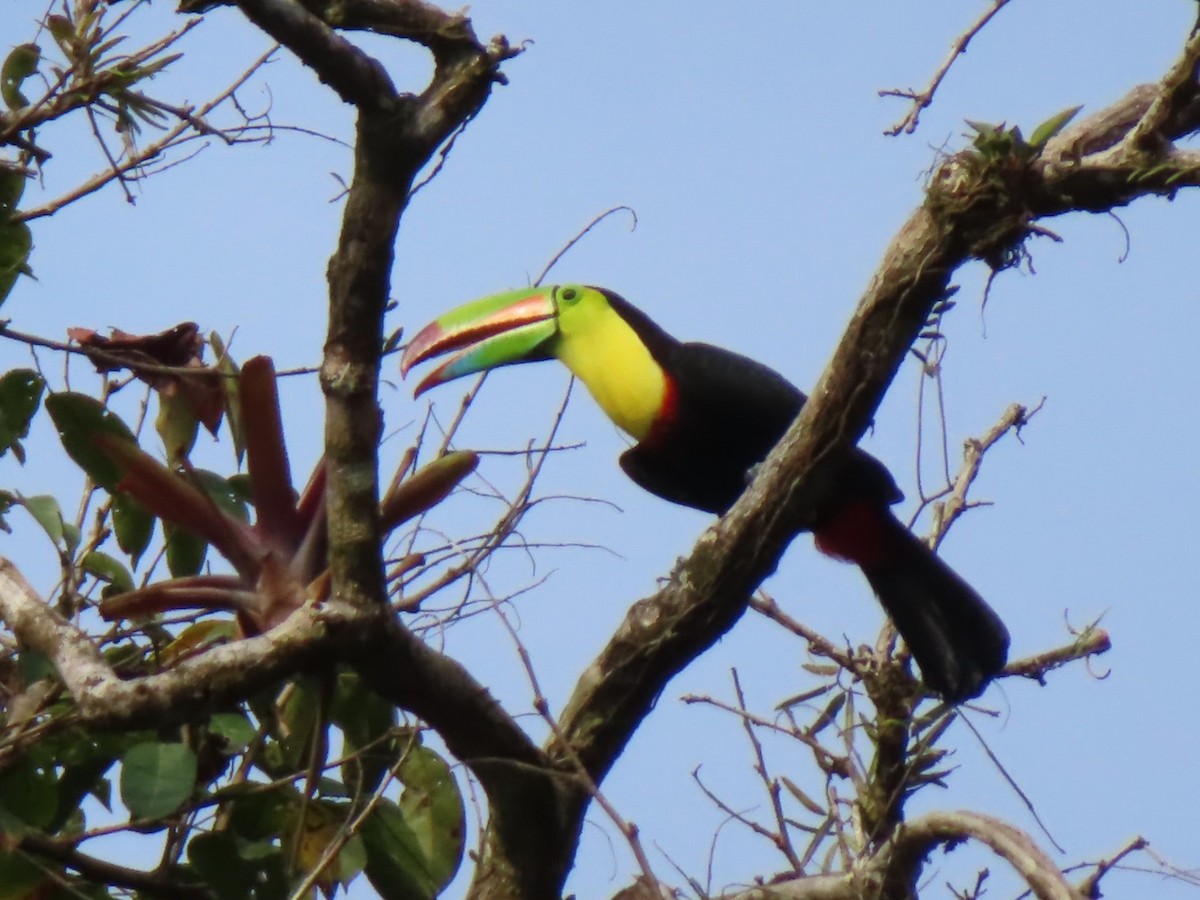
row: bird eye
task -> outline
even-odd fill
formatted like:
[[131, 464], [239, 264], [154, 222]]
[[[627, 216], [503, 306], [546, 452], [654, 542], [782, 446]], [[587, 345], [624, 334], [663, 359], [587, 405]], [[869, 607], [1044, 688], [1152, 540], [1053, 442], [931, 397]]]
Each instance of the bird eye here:
[[568, 303], [576, 301], [579, 297], [579, 291], [573, 287], [562, 288], [559, 295], [560, 299]]

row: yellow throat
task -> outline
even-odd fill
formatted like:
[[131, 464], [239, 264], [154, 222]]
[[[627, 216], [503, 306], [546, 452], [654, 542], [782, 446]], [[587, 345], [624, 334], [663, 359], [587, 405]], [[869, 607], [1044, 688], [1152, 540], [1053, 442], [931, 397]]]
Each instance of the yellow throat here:
[[639, 440], [646, 438], [662, 407], [667, 387], [666, 375], [635, 332], [598, 292], [596, 303], [591, 299], [561, 313], [559, 319], [559, 331], [554, 348], [555, 354], [586, 387], [607, 416], [624, 431]]

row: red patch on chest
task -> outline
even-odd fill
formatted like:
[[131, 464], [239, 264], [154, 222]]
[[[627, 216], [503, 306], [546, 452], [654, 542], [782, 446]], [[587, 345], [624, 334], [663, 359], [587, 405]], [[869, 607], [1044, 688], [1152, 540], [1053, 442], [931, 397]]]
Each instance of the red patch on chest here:
[[668, 375], [664, 380], [662, 401], [649, 432], [640, 443], [652, 447], [660, 445], [668, 439], [672, 428], [676, 421], [679, 412], [678, 389], [676, 381]]

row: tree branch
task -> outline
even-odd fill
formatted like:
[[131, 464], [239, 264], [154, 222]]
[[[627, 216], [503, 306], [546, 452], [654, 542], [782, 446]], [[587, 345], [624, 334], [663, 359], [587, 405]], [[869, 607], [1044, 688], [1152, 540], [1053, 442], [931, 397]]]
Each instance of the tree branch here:
[[240, 10], [260, 29], [290, 50], [324, 82], [334, 89], [343, 100], [364, 110], [380, 111], [398, 100], [397, 91], [382, 64], [339, 35], [322, 20], [294, 0], [236, 0]]
[[963, 463], [952, 484], [945, 495], [934, 504], [933, 520], [927, 540], [934, 550], [938, 548], [954, 523], [968, 508], [967, 494], [979, 474], [984, 457], [991, 448], [1011, 430], [1020, 436], [1020, 431], [1041, 408], [1044, 400], [1031, 410], [1020, 404], [1010, 404], [1001, 417], [982, 437], [965, 439], [963, 449]]
[[474, 770], [485, 786], [518, 766], [545, 767], [543, 755], [483, 687], [456, 662], [427, 646], [380, 609], [360, 610], [337, 603], [302, 608], [269, 633], [217, 647], [156, 674], [128, 680], [120, 678], [103, 659], [92, 640], [43, 601], [11, 562], [0, 556], [0, 616], [22, 644], [49, 657], [76, 703], [78, 725], [99, 729], [123, 729], [185, 721], [206, 711], [238, 703], [262, 688], [318, 664], [325, 670], [342, 662], [360, 669], [378, 692], [435, 727], [457, 757]]
[[52, 860], [97, 884], [130, 889], [148, 897], [160, 897], [169, 900], [210, 900], [211, 894], [205, 887], [193, 887], [170, 875], [159, 871], [143, 871], [115, 864], [83, 853], [76, 849], [74, 841], [60, 841], [30, 829], [19, 839], [21, 851]]
[[1066, 880], [1057, 866], [1026, 833], [996, 818], [969, 811], [934, 811], [902, 826], [891, 843], [882, 849], [876, 858], [890, 868], [897, 867], [910, 872], [914, 881], [927, 854], [937, 846], [958, 844], [965, 838], [975, 839], [986, 845], [1013, 867], [1039, 900], [1084, 900], [1083, 896]]

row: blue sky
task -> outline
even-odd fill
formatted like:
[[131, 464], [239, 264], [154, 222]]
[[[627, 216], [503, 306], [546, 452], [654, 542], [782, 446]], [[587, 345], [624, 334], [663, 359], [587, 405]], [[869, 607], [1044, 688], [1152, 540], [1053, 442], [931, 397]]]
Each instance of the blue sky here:
[[[637, 210], [638, 228], [615, 216], [563, 259], [551, 280], [597, 283], [618, 291], [679, 337], [719, 343], [769, 363], [804, 388], [815, 381], [891, 236], [921, 198], [923, 179], [940, 150], [962, 146], [965, 119], [1035, 125], [1067, 106], [1096, 110], [1165, 70], [1184, 41], [1196, 4], [1060, 1], [1009, 4], [956, 64], [914, 136], [882, 136], [906, 109], [878, 89], [922, 86], [982, 4], [518, 2], [479, 0], [471, 8], [478, 33], [531, 41], [434, 181], [416, 197], [400, 228], [390, 324], [410, 332], [455, 303], [527, 282], [591, 217], [619, 203]], [[960, 521], [942, 551], [1008, 621], [1016, 657], [1066, 642], [1065, 626], [1103, 617], [1115, 649], [1097, 663], [1104, 680], [1077, 665], [1041, 686], [1007, 681], [983, 698], [1001, 715], [972, 719], [1064, 848], [1063, 865], [1112, 853], [1137, 832], [1176, 865], [1200, 867], [1194, 810], [1200, 806], [1193, 693], [1200, 677], [1193, 637], [1200, 628], [1195, 517], [1200, 504], [1198, 361], [1200, 257], [1195, 251], [1196, 197], [1139, 201], [1114, 217], [1073, 215], [1045, 223], [1065, 240], [1031, 242], [1032, 265], [1000, 275], [982, 309], [983, 266], [959, 272], [959, 305], [947, 321], [946, 391], [950, 447], [987, 429], [1010, 402], [1047, 403], [1022, 436], [990, 453], [975, 496], [995, 502]], [[215, 146], [141, 187], [132, 206], [113, 188], [34, 225], [36, 281], [22, 282], [3, 308], [18, 329], [61, 338], [70, 324], [151, 332], [189, 318], [234, 338], [239, 357], [270, 352], [280, 367], [316, 364], [323, 337], [324, 271], [341, 215], [335, 174], [349, 176], [349, 151], [333, 141], [282, 133], [266, 149]], [[520, 633], [555, 708], [634, 599], [649, 594], [710, 520], [639, 491], [614, 464], [626, 441], [579, 392], [569, 409], [559, 439], [587, 446], [550, 459], [540, 491], [607, 500], [546, 502], [525, 523], [528, 540], [596, 545], [606, 550], [550, 549], [496, 563], [487, 580], [498, 596], [546, 578], [515, 604]], [[687, 692], [729, 697], [732, 665], [759, 710], [810, 687], [801, 647], [750, 616], [710, 654], [674, 681], [604, 788], [621, 813], [638, 824], [660, 875], [676, 878], [669, 860], [702, 881], [721, 815], [692, 783], [694, 767], [737, 808], [767, 813], [744, 737], [730, 718], [678, 701]], [[857, 571], [820, 558], [801, 536], [767, 587], [787, 610], [836, 639], [872, 641], [883, 617]], [[467, 421], [459, 446], [513, 449], [545, 434], [568, 379], [548, 364], [507, 370], [491, 379]], [[183, 45], [188, 54], [161, 92], [197, 102], [242, 70], [267, 44], [232, 10], [217, 10]], [[242, 94], [247, 107], [271, 105], [273, 120], [348, 139], [352, 112], [284, 57]], [[510, 640], [491, 616], [448, 630], [441, 640], [516, 713], [531, 712], [531, 691]], [[1036, 831], [1022, 804], [966, 732], [956, 725], [957, 771], [947, 791], [926, 794], [911, 808], [975, 808]], [[898, 376], [864, 445], [889, 464], [913, 504], [918, 370], [914, 360]], [[570, 889], [586, 900], [627, 883], [635, 864], [599, 812], [593, 812]], [[762, 842], [727, 824], [713, 849], [714, 890], [783, 867]], [[0, 484], [69, 497], [75, 478], [43, 426], [25, 471], [0, 461]], [[304, 472], [319, 453], [319, 390], [314, 379], [293, 379], [284, 390], [294, 467]], [[392, 369], [382, 397], [394, 460], [431, 400], [448, 418], [461, 393], [448, 386], [415, 403]], [[47, 132], [49, 197], [103, 165], [86, 131]], [[49, 587], [52, 557], [24, 521], [0, 546]], [[428, 67], [422, 52], [371, 40], [400, 84], [419, 90]], [[1185, 888], [1144, 875], [1113, 875], [1107, 896], [1184, 896]], [[932, 897], [951, 874], [963, 885], [978, 866], [1004, 867], [971, 850], [940, 859]], [[0, 34], [24, 41], [41, 7], [11, 2], [0, 8]], [[520, 459], [485, 457], [483, 475], [510, 490], [522, 476]], [[806, 756], [774, 747], [779, 772], [815, 785]], [[147, 34], [172, 19], [167, 4], [138, 13]], [[494, 511], [462, 503], [447, 531]], [[23, 348], [1, 344], [0, 366], [25, 365]], [[230, 466], [225, 448], [203, 448], [214, 468]], [[76, 363], [76, 385], [95, 383]]]

